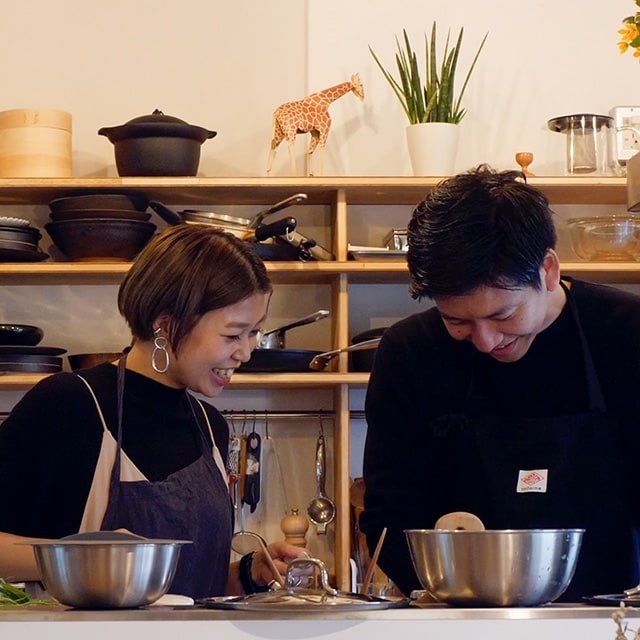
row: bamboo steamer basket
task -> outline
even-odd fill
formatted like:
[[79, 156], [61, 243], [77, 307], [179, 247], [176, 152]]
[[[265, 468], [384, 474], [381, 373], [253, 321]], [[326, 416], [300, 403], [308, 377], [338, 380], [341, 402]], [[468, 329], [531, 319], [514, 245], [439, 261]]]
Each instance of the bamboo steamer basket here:
[[39, 109], [15, 109], [0, 112], [0, 177], [72, 177], [72, 115], [61, 110]]

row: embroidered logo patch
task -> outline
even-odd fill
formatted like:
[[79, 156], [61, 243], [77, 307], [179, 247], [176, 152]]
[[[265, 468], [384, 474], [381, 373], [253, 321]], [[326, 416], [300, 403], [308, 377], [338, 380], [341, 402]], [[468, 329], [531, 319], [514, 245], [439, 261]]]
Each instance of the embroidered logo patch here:
[[547, 488], [548, 469], [538, 469], [534, 470], [520, 470], [518, 474], [518, 478], [516, 490], [517, 493], [536, 492], [546, 492]]

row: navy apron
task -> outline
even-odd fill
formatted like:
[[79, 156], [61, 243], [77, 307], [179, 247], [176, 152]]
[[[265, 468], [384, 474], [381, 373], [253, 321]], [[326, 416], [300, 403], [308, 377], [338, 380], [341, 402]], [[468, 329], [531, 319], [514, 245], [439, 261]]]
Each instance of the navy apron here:
[[160, 481], [120, 482], [122, 446], [122, 418], [126, 354], [121, 357], [118, 365], [117, 406], [118, 411], [117, 454], [111, 475], [109, 500], [102, 524], [102, 530], [125, 528], [136, 534], [151, 538], [192, 540], [193, 544], [183, 545], [175, 577], [169, 592], [198, 598], [225, 594], [230, 559], [233, 522], [232, 507], [226, 483], [211, 454], [211, 448], [205, 438], [193, 407], [193, 399], [187, 394], [201, 444], [202, 454], [197, 460]]
[[581, 349], [589, 401], [584, 411], [573, 415], [534, 417], [478, 415], [474, 413], [474, 378], [473, 367], [463, 415], [440, 416], [429, 425], [435, 441], [435, 459], [443, 461], [439, 474], [446, 493], [449, 511], [468, 511], [480, 516], [487, 529], [568, 528], [585, 528], [585, 532], [575, 575], [568, 589], [560, 599], [566, 601], [580, 601], [582, 597], [605, 593], [618, 593], [637, 584], [638, 576], [633, 525], [628, 515], [631, 497], [624, 492], [628, 484], [617, 419], [607, 412], [602, 391], [571, 292], [563, 285]]

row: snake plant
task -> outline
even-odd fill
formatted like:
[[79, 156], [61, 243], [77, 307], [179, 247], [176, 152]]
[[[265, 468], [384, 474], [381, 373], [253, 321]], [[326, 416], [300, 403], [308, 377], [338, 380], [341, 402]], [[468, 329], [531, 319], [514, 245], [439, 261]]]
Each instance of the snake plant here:
[[425, 75], [426, 83], [422, 81], [417, 56], [411, 45], [407, 32], [403, 28], [403, 44], [396, 38], [397, 51], [396, 58], [399, 80], [386, 70], [370, 45], [369, 49], [375, 61], [400, 102], [411, 124], [431, 122], [459, 123], [465, 115], [465, 110], [460, 105], [471, 74], [486, 40], [488, 34], [485, 35], [475, 55], [464, 80], [459, 94], [455, 97], [455, 77], [463, 36], [463, 28], [461, 28], [455, 45], [450, 49], [450, 31], [448, 31], [441, 64], [437, 60], [436, 37], [436, 21], [433, 22], [430, 39], [425, 32]]

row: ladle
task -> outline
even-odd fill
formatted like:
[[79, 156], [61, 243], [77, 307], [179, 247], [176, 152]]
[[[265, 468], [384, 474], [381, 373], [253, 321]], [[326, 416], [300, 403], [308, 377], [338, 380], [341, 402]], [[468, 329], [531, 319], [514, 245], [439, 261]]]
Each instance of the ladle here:
[[351, 346], [326, 352], [317, 355], [310, 361], [309, 366], [310, 369], [319, 371], [325, 369], [330, 360], [331, 360], [341, 353], [363, 350], [372, 349], [377, 347], [381, 339], [380, 337], [361, 342]]
[[317, 495], [310, 502], [307, 509], [307, 513], [312, 522], [316, 525], [317, 534], [326, 534], [326, 527], [335, 519], [336, 509], [335, 504], [326, 496], [325, 491], [326, 461], [324, 434], [321, 425], [320, 433], [317, 441], [315, 466], [317, 489]]
[[281, 588], [285, 581], [275, 565], [267, 547], [266, 541], [257, 533], [242, 530], [235, 533], [232, 539], [232, 549], [237, 553], [243, 555], [256, 551], [262, 551], [268, 564], [273, 577], [273, 585], [270, 584], [270, 587]]

